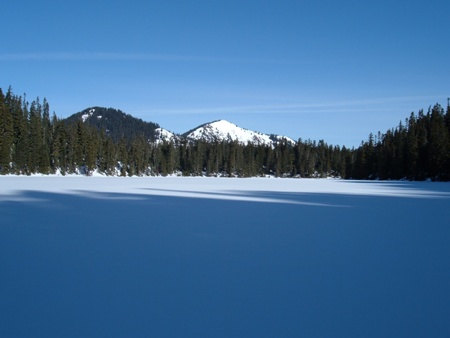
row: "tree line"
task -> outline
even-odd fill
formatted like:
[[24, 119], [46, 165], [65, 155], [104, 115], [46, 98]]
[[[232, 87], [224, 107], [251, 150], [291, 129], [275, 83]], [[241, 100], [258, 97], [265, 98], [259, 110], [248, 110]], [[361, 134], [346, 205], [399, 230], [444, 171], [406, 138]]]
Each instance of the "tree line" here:
[[106, 175], [134, 176], [163, 175], [249, 177], [271, 175], [279, 177], [339, 177], [349, 179], [371, 179], [450, 180], [450, 106], [445, 110], [438, 103], [426, 113], [420, 110], [417, 116], [413, 113], [397, 127], [376, 135], [371, 134], [358, 148], [351, 148], [329, 145], [324, 141], [299, 140], [294, 144], [287, 141], [280, 142], [275, 147], [226, 141], [222, 142], [193, 141], [181, 138], [171, 141], [150, 142], [145, 133], [137, 133], [131, 137], [112, 138], [107, 131], [85, 123], [81, 119], [68, 121], [51, 114], [47, 100], [36, 99], [28, 103], [25, 96], [14, 95], [10, 87], [5, 95], [0, 88], [0, 174], [77, 174], [90, 175], [96, 171]]
[[450, 181], [450, 105], [448, 101], [446, 111], [438, 103], [428, 110], [426, 114], [422, 109], [417, 114], [413, 113], [396, 127], [376, 136], [370, 134], [368, 140], [360, 145], [354, 152], [354, 163], [352, 177], [356, 179], [366, 178], [379, 179], [397, 179], [420, 180], [429, 179], [443, 181]]

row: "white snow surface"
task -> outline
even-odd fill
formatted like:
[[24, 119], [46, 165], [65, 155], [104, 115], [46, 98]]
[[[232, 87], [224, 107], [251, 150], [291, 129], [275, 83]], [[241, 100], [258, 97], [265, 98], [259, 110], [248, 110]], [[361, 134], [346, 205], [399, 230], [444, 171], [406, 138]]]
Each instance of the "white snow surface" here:
[[[247, 129], [241, 128], [234, 124], [225, 120], [218, 120], [204, 125], [187, 134], [188, 139], [202, 140], [211, 142], [216, 141], [237, 141], [242, 144], [252, 143], [256, 145], [266, 145], [273, 146], [274, 142], [269, 135]], [[276, 137], [278, 141], [285, 139], [292, 143], [296, 143], [292, 139], [282, 136]]]
[[450, 183], [418, 182], [350, 181], [335, 179], [297, 179], [268, 177], [264, 178], [232, 178], [198, 177], [129, 177], [125, 178], [104, 176], [86, 177], [81, 175], [59, 176], [16, 176], [0, 176], [0, 201], [14, 199], [25, 191], [36, 191], [54, 193], [80, 194], [103, 193], [132, 194], [136, 197], [143, 195], [153, 195], [236, 200], [289, 203], [304, 204], [302, 202], [285, 199], [261, 198], [249, 197], [247, 192], [262, 192], [308, 194], [324, 194], [374, 196], [414, 198], [450, 198]]
[[0, 317], [5, 319], [0, 327], [0, 336], [9, 337], [285, 337], [446, 337], [450, 331], [448, 316], [450, 312], [450, 183], [357, 181], [321, 179], [168, 177], [36, 176], [0, 176]]
[[164, 141], [168, 142], [172, 141], [176, 141], [178, 138], [175, 134], [165, 129], [161, 128], [157, 128], [156, 130], [155, 128], [155, 143], [158, 144], [163, 142]]
[[[94, 108], [93, 108], [89, 110], [88, 113], [82, 115], [82, 121], [84, 122], [90, 117], [94, 114], [95, 110]], [[101, 116], [97, 117], [100, 118], [101, 118]]]

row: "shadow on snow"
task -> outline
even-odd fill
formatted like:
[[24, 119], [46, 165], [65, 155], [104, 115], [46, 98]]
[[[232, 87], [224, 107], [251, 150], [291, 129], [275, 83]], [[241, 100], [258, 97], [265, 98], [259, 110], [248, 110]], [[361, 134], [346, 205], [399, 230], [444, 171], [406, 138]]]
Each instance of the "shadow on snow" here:
[[0, 296], [2, 303], [0, 310], [0, 336], [14, 337], [85, 336], [219, 337], [380, 336], [446, 336], [450, 331], [447, 315], [450, 311], [450, 230], [448, 224], [450, 213], [449, 198], [406, 198], [364, 195], [256, 192], [226, 194], [183, 192], [192, 194], [186, 197], [139, 194], [80, 193], [60, 194], [27, 191], [9, 201], [0, 201]]

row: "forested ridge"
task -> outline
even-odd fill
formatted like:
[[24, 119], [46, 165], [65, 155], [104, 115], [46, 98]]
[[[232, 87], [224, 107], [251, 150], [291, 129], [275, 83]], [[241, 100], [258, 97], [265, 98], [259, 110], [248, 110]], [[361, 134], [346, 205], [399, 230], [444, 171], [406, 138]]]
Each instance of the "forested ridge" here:
[[257, 146], [250, 143], [244, 145], [237, 142], [211, 142], [187, 140], [183, 138], [173, 141], [153, 142], [151, 134], [158, 125], [153, 124], [142, 129], [129, 127], [132, 122], [128, 119], [128, 128], [117, 126], [119, 133], [112, 134], [102, 126], [85, 123], [81, 118], [61, 119], [50, 113], [49, 102], [37, 98], [29, 103], [24, 96], [15, 95], [10, 87], [5, 94], [0, 88], [0, 174], [76, 174], [90, 175], [96, 171], [106, 175], [137, 176], [149, 175], [228, 176], [246, 177], [272, 175], [279, 177], [340, 177], [348, 179], [398, 179], [421, 180], [428, 179], [446, 181], [450, 180], [450, 106], [448, 102], [446, 110], [439, 104], [430, 107], [426, 113], [421, 109], [417, 114], [413, 113], [396, 127], [383, 133], [371, 134], [359, 147], [350, 149], [343, 146], [329, 145], [324, 141], [298, 140], [294, 145], [288, 142], [281, 142], [274, 146]]
[[87, 124], [95, 127], [100, 131], [105, 131], [117, 143], [123, 136], [128, 142], [143, 134], [148, 140], [153, 141], [155, 140], [155, 130], [160, 127], [157, 123], [147, 122], [134, 117], [119, 110], [111, 108], [96, 107], [92, 107], [72, 115], [64, 120], [68, 123], [76, 123], [81, 119]]

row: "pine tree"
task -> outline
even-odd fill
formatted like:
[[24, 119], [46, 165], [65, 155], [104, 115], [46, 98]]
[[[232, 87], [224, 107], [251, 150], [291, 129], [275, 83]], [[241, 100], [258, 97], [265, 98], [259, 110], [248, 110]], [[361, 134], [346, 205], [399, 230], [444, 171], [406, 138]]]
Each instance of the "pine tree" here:
[[227, 175], [228, 177], [232, 177], [236, 175], [237, 169], [237, 145], [238, 147], [237, 141], [233, 141], [228, 143], [228, 150], [227, 171]]
[[447, 127], [447, 134], [448, 138], [447, 145], [446, 156], [444, 160], [444, 168], [443, 177], [446, 181], [450, 180], [450, 97], [448, 100], [446, 114], [444, 119], [446, 127]]
[[395, 143], [394, 150], [395, 148], [392, 174], [392, 178], [397, 179], [401, 179], [406, 176], [405, 165], [405, 147], [406, 131], [401, 121], [398, 127], [394, 133], [394, 145]]
[[53, 113], [51, 125], [52, 131], [52, 136], [50, 144], [50, 160], [51, 170], [54, 172], [59, 169], [63, 173], [65, 173], [65, 163], [63, 155], [64, 155], [64, 142], [63, 123], [58, 120], [55, 113]]
[[41, 152], [39, 164], [39, 168], [40, 172], [46, 174], [50, 173], [50, 157], [51, 141], [53, 136], [52, 134], [52, 130], [50, 118], [49, 105], [46, 99], [44, 98], [42, 106], [42, 133], [41, 148]]
[[73, 157], [72, 161], [76, 170], [84, 174], [84, 166], [85, 162], [84, 151], [86, 139], [85, 134], [85, 128], [83, 122], [79, 120], [76, 125], [74, 136], [72, 141], [73, 143]]
[[256, 176], [258, 173], [257, 167], [258, 165], [256, 161], [256, 149], [261, 145], [255, 146], [251, 143], [249, 143], [244, 147], [243, 151], [244, 163], [243, 174], [245, 177], [249, 177]]
[[117, 163], [116, 152], [117, 154], [116, 147], [111, 137], [110, 138], [103, 129], [100, 134], [100, 141], [98, 158], [98, 162], [99, 170], [104, 173], [108, 175], [114, 175]]
[[450, 135], [450, 98], [448, 98], [447, 101], [447, 107], [445, 116], [444, 120], [448, 131]]
[[86, 175], [91, 175], [93, 171], [97, 169], [97, 161], [99, 153], [99, 132], [92, 128], [87, 128], [86, 139], [84, 146], [85, 169]]
[[436, 104], [432, 109], [430, 121], [429, 144], [429, 155], [428, 159], [430, 166], [430, 174], [433, 179], [440, 179], [446, 171], [445, 165], [447, 160], [448, 152], [447, 154], [449, 139], [448, 131], [445, 125], [444, 118], [444, 112], [440, 105]]
[[294, 155], [295, 153], [295, 167], [296, 175], [300, 175], [298, 176], [303, 177], [305, 176], [306, 168], [306, 159], [305, 161], [306, 155], [306, 146], [303, 142], [302, 139], [299, 139], [296, 145]]
[[418, 148], [417, 126], [415, 114], [411, 113], [410, 117], [408, 120], [408, 128], [406, 144], [406, 176], [410, 179], [417, 179], [418, 176], [417, 171], [417, 163], [419, 155]]
[[118, 159], [121, 164], [120, 167], [120, 175], [123, 176], [127, 176], [128, 168], [128, 150], [125, 138], [121, 138], [119, 142], [118, 149]]
[[10, 110], [6, 105], [5, 101], [5, 97], [0, 89], [0, 174], [6, 174], [10, 172], [11, 168], [10, 164], [12, 160], [12, 151], [14, 139], [14, 134], [13, 117]]
[[336, 167], [339, 175], [342, 178], [347, 178], [349, 177], [348, 173], [350, 172], [349, 168], [347, 168], [347, 155], [349, 152], [345, 146], [344, 145], [340, 151], [339, 158], [339, 166]]
[[182, 140], [179, 145], [179, 150], [178, 155], [179, 153], [179, 160], [178, 160], [181, 172], [182, 171], [182, 176], [187, 176], [189, 175], [188, 164], [188, 144], [186, 140]]
[[205, 142], [201, 140], [195, 142], [192, 151], [193, 149], [192, 156], [193, 174], [196, 176], [200, 176], [203, 174], [204, 162], [205, 146]]
[[43, 145], [43, 131], [42, 110], [42, 106], [40, 103], [39, 98], [38, 98], [32, 102], [30, 107], [29, 128], [29, 133], [28, 164], [29, 169], [30, 173], [36, 173], [41, 172], [41, 166], [44, 160], [42, 159], [46, 156]]
[[28, 159], [29, 138], [28, 134], [29, 132], [28, 115], [28, 106], [25, 99], [24, 100], [20, 97], [14, 95], [10, 86], [5, 98], [5, 102], [13, 117], [14, 137], [12, 155], [13, 166], [12, 170], [17, 174], [28, 174], [28, 168], [27, 163]]
[[166, 170], [167, 174], [173, 174], [176, 168], [176, 157], [177, 159], [175, 145], [173, 141], [168, 141], [170, 142], [165, 142], [163, 150], [164, 151], [164, 155], [166, 159]]
[[428, 134], [430, 114], [424, 115], [423, 110], [419, 110], [418, 117], [416, 123], [417, 138], [418, 150], [417, 167], [416, 174], [416, 179], [422, 180], [429, 177], [428, 154], [429, 144], [428, 140], [429, 140]]
[[140, 176], [145, 174], [146, 168], [148, 166], [148, 162], [146, 154], [146, 150], [147, 146], [145, 139], [142, 134], [141, 136], [137, 138], [132, 142], [130, 152], [130, 158], [131, 156], [130, 165], [133, 168], [129, 171], [134, 175], [138, 175]]

